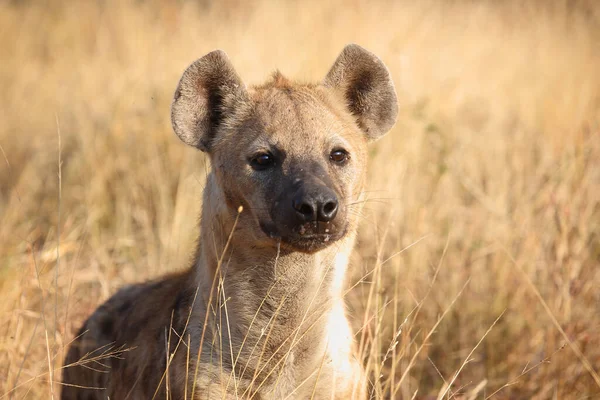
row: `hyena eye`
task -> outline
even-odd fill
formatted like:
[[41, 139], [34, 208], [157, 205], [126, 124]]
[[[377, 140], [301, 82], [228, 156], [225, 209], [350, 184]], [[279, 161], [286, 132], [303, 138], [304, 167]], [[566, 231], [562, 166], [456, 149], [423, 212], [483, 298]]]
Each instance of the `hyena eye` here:
[[349, 153], [346, 150], [342, 149], [336, 149], [331, 152], [329, 157], [332, 162], [339, 164], [343, 164], [347, 162], [350, 157]]
[[250, 165], [256, 170], [262, 170], [267, 168], [273, 165], [274, 163], [274, 158], [272, 154], [268, 153], [261, 153], [254, 156], [250, 159]]

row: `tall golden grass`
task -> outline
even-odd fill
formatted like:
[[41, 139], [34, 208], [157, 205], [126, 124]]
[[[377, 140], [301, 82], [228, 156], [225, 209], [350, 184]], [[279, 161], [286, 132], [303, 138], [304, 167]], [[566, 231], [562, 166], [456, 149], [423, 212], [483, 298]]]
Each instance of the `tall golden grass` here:
[[248, 83], [259, 83], [276, 67], [289, 77], [312, 81], [322, 78], [344, 44], [355, 41], [379, 55], [394, 75], [402, 113], [395, 129], [372, 148], [369, 184], [369, 197], [354, 257], [347, 298], [361, 354], [379, 398], [427, 399], [442, 398], [580, 399], [600, 397], [600, 66], [600, 8], [593, 1], [503, 2], [479, 1], [368, 2], [354, 1], [212, 2], [107, 0], [83, 2], [51, 1], [0, 2], [0, 346], [0, 398], [56, 398], [65, 348], [84, 319], [121, 285], [187, 266], [195, 238], [206, 164], [206, 156], [183, 146], [171, 132], [168, 106], [179, 75], [192, 60], [217, 47], [226, 50], [241, 75]]

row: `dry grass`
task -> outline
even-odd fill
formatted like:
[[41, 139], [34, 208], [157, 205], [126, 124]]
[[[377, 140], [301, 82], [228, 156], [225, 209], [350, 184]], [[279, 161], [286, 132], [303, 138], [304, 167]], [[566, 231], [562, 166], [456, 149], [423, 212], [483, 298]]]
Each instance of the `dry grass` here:
[[85, 317], [123, 283], [141, 280], [187, 265], [194, 238], [206, 163], [203, 155], [183, 146], [171, 132], [168, 105], [179, 75], [192, 60], [215, 48], [225, 48], [244, 80], [257, 84], [276, 68], [299, 79], [320, 79], [346, 42], [358, 42], [381, 56], [394, 74], [401, 103], [401, 119], [393, 131], [373, 148], [369, 184], [370, 194], [350, 284], [357, 282], [347, 296], [365, 363], [382, 398], [394, 392], [396, 398], [548, 398], [582, 399], [600, 396], [593, 370], [600, 371], [600, 9], [593, 1], [515, 2], [466, 1], [384, 2], [262, 2], [251, 5], [241, 2], [114, 1], [99, 2], [0, 2], [0, 315], [0, 398], [48, 398], [57, 391], [64, 349]]

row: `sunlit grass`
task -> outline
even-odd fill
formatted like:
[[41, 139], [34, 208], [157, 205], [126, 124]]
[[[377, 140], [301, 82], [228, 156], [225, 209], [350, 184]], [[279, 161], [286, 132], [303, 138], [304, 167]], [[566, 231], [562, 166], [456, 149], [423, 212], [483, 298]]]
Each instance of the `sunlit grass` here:
[[192, 252], [207, 165], [203, 155], [182, 145], [172, 132], [169, 119], [170, 100], [180, 74], [192, 60], [218, 47], [225, 50], [246, 83], [259, 83], [277, 68], [290, 78], [320, 80], [345, 44], [355, 41], [380, 56], [389, 67], [398, 89], [401, 113], [397, 126], [372, 148], [368, 191], [346, 296], [361, 358], [379, 396], [415, 397], [512, 398], [594, 398], [600, 391], [593, 375], [600, 370], [600, 9], [594, 2], [536, 1], [524, 5], [517, 1], [333, 2], [259, 2], [252, 5], [232, 0], [214, 3], [109, 1], [105, 2], [0, 2], [0, 313], [0, 397], [49, 398], [51, 390], [57, 396], [64, 353], [84, 319], [120, 286], [187, 266]]

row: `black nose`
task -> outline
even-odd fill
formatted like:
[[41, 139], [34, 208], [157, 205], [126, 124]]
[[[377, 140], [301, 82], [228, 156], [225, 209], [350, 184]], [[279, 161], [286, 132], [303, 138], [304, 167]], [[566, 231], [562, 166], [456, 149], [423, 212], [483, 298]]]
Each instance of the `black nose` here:
[[312, 194], [302, 193], [295, 196], [293, 200], [293, 206], [298, 217], [304, 222], [314, 221], [329, 222], [335, 218], [338, 210], [338, 200], [336, 195], [329, 189], [324, 186], [321, 190], [313, 192]]

